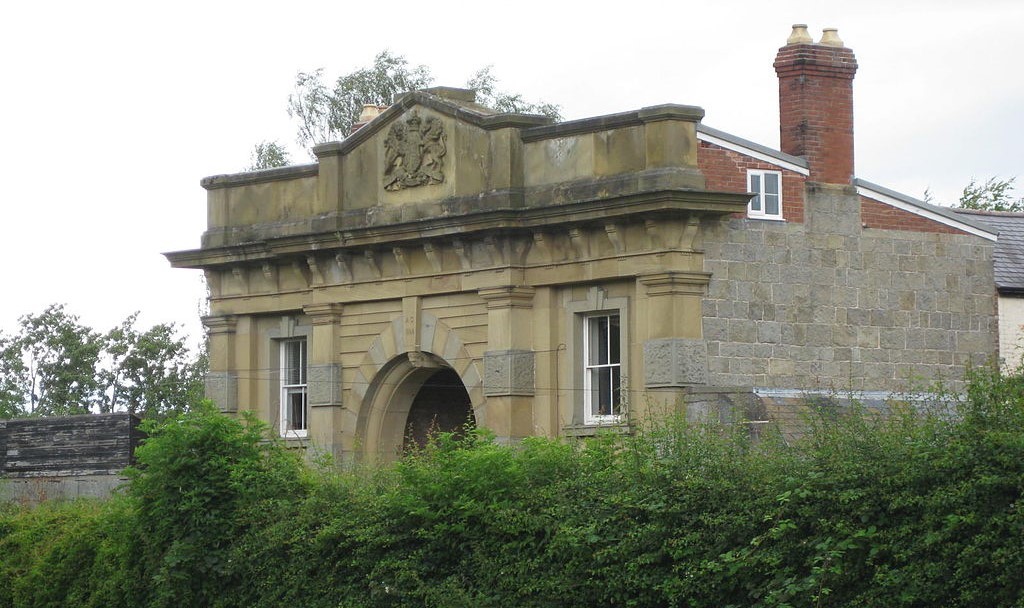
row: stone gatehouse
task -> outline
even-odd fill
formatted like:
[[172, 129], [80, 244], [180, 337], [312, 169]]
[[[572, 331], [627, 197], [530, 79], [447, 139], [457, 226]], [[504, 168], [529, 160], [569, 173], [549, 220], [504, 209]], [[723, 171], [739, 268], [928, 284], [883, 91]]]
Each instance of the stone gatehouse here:
[[671, 104], [552, 125], [539, 116], [497, 113], [475, 103], [473, 91], [440, 87], [406, 94], [344, 141], [319, 145], [316, 164], [206, 178], [209, 226], [198, 249], [167, 254], [175, 267], [202, 268], [210, 288], [208, 395], [226, 412], [254, 411], [289, 439], [346, 458], [356, 455], [391, 458], [433, 427], [453, 428], [469, 417], [507, 442], [531, 435], [586, 435], [680, 407], [704, 416], [719, 403], [755, 403], [805, 392], [850, 389], [884, 395], [916, 379], [958, 379], [969, 363], [987, 360], [997, 352], [992, 229], [854, 177], [852, 87], [857, 62], [832, 29], [816, 44], [800, 25], [775, 59], [780, 81], [782, 150], [774, 150], [703, 125], [701, 108]]

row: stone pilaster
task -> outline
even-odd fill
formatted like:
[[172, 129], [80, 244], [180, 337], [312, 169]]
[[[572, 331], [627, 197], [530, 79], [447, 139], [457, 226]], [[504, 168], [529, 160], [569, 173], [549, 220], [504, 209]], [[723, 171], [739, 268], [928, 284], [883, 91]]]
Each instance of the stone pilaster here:
[[711, 275], [704, 272], [682, 271], [672, 271], [643, 275], [637, 279], [645, 287], [648, 300], [647, 321], [647, 333], [641, 338], [646, 339], [680, 337], [701, 339], [702, 299], [707, 290]]
[[235, 413], [238, 409], [238, 377], [235, 362], [234, 341], [238, 318], [232, 315], [202, 317], [202, 321], [207, 330], [209, 359], [209, 370], [204, 379], [204, 392], [206, 397], [215, 403], [220, 410], [227, 413]]
[[677, 400], [685, 387], [707, 383], [707, 348], [702, 336], [702, 300], [710, 280], [710, 274], [703, 272], [661, 272], [642, 276], [637, 279], [645, 287], [646, 297], [645, 332], [641, 335], [644, 367], [644, 389], [661, 395], [667, 400]]
[[336, 446], [338, 452], [332, 455], [341, 458], [339, 436], [342, 423], [341, 415], [342, 405], [341, 366], [338, 361], [340, 324], [342, 317], [342, 305], [333, 303], [305, 305], [303, 311], [310, 321], [312, 328], [307, 347], [307, 398], [310, 411], [309, 434], [312, 444], [318, 447]]
[[511, 441], [533, 434], [534, 357], [532, 312], [534, 289], [529, 287], [504, 286], [482, 289], [477, 293], [487, 302], [488, 316], [488, 349], [485, 354], [484, 393], [486, 397], [488, 427], [494, 430], [499, 441]]
[[307, 353], [308, 359], [307, 379], [308, 383], [308, 403], [313, 406], [341, 405], [340, 377], [340, 367], [336, 360], [338, 350], [337, 337], [342, 311], [341, 304], [316, 304], [304, 306], [303, 311], [311, 321], [312, 329]]

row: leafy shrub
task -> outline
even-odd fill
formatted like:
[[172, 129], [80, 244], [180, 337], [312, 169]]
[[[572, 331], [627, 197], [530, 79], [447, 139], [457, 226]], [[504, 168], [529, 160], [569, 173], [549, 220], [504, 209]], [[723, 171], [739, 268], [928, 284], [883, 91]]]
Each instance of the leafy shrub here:
[[207, 405], [188, 415], [178, 417], [164, 423], [149, 423], [144, 429], [149, 437], [136, 451], [137, 467], [128, 471], [131, 478], [128, 495], [134, 499], [143, 573], [146, 577], [149, 602], [154, 606], [231, 606], [236, 600], [224, 590], [240, 586], [243, 566], [232, 559], [232, 545], [245, 531], [248, 517], [259, 504], [284, 497], [299, 499], [303, 492], [300, 462], [279, 444], [267, 441], [266, 427], [252, 418], [239, 421], [223, 415]]
[[532, 438], [513, 446], [496, 445], [485, 432], [440, 436], [421, 451], [387, 468], [338, 470], [307, 467], [251, 421], [236, 421], [205, 409], [151, 428], [126, 494], [104, 503], [71, 503], [0, 511], [0, 606], [302, 606], [306, 607], [673, 606], [699, 607], [908, 606], [1024, 606], [1024, 520], [1020, 511], [1024, 484], [1024, 379], [984, 369], [974, 372], [952, 416], [898, 403], [884, 416], [853, 405], [838, 412], [810, 408], [805, 436], [789, 443], [774, 435], [752, 442], [741, 426], [694, 425], [672, 418], [630, 436], [608, 434], [582, 443]]

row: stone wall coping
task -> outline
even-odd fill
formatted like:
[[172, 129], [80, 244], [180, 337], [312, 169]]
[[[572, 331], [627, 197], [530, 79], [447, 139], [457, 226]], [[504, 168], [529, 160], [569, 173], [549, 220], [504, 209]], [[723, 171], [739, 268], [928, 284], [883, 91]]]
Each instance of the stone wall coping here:
[[566, 425], [562, 427], [562, 432], [565, 437], [592, 437], [597, 435], [606, 433], [611, 434], [632, 434], [634, 430], [633, 426], [625, 422], [621, 422], [599, 425], [588, 425], [578, 424]]
[[241, 173], [216, 175], [203, 178], [199, 183], [205, 190], [211, 190], [269, 182], [290, 180], [318, 176], [319, 172], [319, 163], [295, 165]]
[[593, 117], [530, 128], [521, 132], [521, 139], [527, 143], [546, 139], [550, 139], [640, 125], [650, 122], [673, 120], [699, 123], [705, 113], [701, 107], [676, 104], [663, 104], [626, 112]]

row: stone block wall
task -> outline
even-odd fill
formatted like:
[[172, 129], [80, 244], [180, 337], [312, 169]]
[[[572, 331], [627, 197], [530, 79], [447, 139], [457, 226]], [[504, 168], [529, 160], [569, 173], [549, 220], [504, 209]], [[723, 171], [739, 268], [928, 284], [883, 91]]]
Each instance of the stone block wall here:
[[734, 386], [808, 390], [858, 390], [897, 391], [941, 378], [956, 383], [970, 364], [988, 361], [997, 353], [997, 325], [991, 242], [968, 235], [873, 229], [861, 226], [858, 197], [850, 187], [808, 185], [806, 222], [802, 224], [733, 218], [709, 229], [705, 238], [705, 269], [713, 274], [703, 305], [703, 334], [708, 346], [708, 380], [710, 386]]
[[11, 501], [33, 505], [43, 501], [88, 497], [105, 498], [125, 481], [121, 471], [133, 463], [134, 452], [143, 437], [137, 417], [126, 413], [0, 420], [0, 502]]

